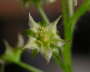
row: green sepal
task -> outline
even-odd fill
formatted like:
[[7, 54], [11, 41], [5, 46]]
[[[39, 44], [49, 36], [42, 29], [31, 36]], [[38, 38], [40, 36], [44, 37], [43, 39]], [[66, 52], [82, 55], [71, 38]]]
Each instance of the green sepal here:
[[33, 30], [29, 29], [25, 30], [24, 33], [25, 35], [34, 37], [35, 36], [35, 32]]

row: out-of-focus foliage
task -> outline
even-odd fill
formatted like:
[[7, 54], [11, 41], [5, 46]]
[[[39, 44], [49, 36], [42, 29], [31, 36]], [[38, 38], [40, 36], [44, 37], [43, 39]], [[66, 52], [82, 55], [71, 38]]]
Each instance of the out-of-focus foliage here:
[[56, 1], [54, 0], [21, 0], [22, 4], [27, 7], [31, 4], [34, 4], [35, 5], [39, 3], [40, 4], [53, 3]]

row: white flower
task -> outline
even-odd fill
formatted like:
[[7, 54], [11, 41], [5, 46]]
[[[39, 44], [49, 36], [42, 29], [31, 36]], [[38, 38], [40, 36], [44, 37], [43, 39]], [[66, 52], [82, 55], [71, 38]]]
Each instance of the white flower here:
[[34, 49], [35, 49], [42, 54], [47, 61], [51, 61], [50, 60], [52, 56], [54, 51], [59, 51], [57, 49], [59, 48], [60, 50], [60, 46], [62, 49], [62, 47], [64, 43], [64, 42], [59, 36], [57, 33], [57, 26], [56, 26], [60, 18], [60, 17], [54, 22], [50, 24], [48, 24], [45, 26], [40, 25], [40, 24], [35, 22], [30, 14], [29, 15], [29, 24], [31, 28], [29, 29], [32, 30], [34, 32], [34, 36], [30, 35], [29, 34], [29, 39], [27, 45], [26, 43], [25, 48], [28, 48], [33, 50]]

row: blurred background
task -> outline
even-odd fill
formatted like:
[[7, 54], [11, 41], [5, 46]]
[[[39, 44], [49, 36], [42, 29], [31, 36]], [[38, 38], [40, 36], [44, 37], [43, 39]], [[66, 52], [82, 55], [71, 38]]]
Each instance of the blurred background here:
[[[4, 53], [5, 49], [5, 45], [4, 47], [2, 39], [3, 41], [3, 39], [7, 40], [10, 44], [11, 45], [14, 47], [16, 46], [18, 39], [18, 35], [22, 33], [24, 30], [28, 28], [28, 12], [30, 11], [32, 16], [33, 16], [36, 21], [40, 21], [41, 19], [39, 13], [35, 8], [34, 6], [30, 6], [30, 8], [24, 8], [19, 1], [20, 0], [0, 0], [0, 55]], [[72, 49], [73, 57], [72, 55], [73, 59], [73, 68], [74, 72], [90, 72], [90, 44], [89, 46], [90, 42], [90, 13], [89, 11], [87, 12], [82, 16], [81, 16], [76, 25], [73, 37], [73, 42]], [[43, 57], [39, 54], [38, 54], [36, 58], [32, 59], [30, 55], [31, 55], [31, 51], [27, 50], [22, 54], [21, 60], [25, 62], [41, 69], [45, 70], [45, 72], [61, 72], [61, 71], [58, 67], [58, 66], [53, 63], [53, 59], [48, 65], [46, 62]], [[45, 11], [50, 21], [52, 21], [56, 19], [61, 13], [60, 0], [55, 0], [57, 1], [53, 4], [49, 4], [48, 6], [48, 4], [44, 6]], [[24, 69], [14, 64], [10, 63], [11, 64], [6, 64], [5, 71], [6, 72], [29, 72]], [[60, 32], [62, 39], [63, 37], [63, 20], [60, 20], [57, 26], [57, 28]], [[78, 0], [78, 8], [79, 6], [83, 1], [84, 0]], [[25, 41], [27, 42], [27, 37], [26, 37], [23, 35]]]

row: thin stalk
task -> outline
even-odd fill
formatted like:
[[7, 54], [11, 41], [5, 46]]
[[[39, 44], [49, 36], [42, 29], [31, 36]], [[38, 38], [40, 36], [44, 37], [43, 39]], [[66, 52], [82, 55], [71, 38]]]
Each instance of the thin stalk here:
[[90, 0], [86, 0], [82, 3], [84, 4], [81, 4], [81, 5], [74, 14], [71, 18], [70, 24], [72, 29], [71, 28], [72, 32], [73, 33], [75, 26], [75, 25], [81, 15], [82, 16], [86, 11], [90, 10]]
[[[24, 68], [30, 71], [31, 72], [31, 71], [34, 72], [44, 72], [30, 65], [24, 63], [20, 61], [20, 58], [22, 53], [24, 49], [19, 49], [21, 50], [17, 49], [17, 51], [14, 51], [10, 53], [11, 52], [8, 52], [0, 58], [2, 59], [2, 60], [6, 62], [11, 62], [16, 64], [19, 65], [19, 66]], [[0, 72], [2, 72], [1, 70]], [[7, 55], [7, 53], [8, 53], [8, 54]], [[2, 67], [2, 66], [1, 65], [1, 67]]]
[[73, 0], [68, 0], [68, 9], [69, 13], [68, 11], [70, 17], [71, 16], [72, 16], [74, 11], [73, 8], [74, 10], [73, 5], [74, 7], [73, 2]]
[[44, 72], [32, 66], [22, 62], [16, 62], [16, 64], [32, 72]]
[[46, 24], [49, 24], [50, 23], [48, 17], [46, 15], [46, 13], [45, 13], [43, 8], [41, 4], [39, 3], [38, 2], [36, 6], [41, 16]]

